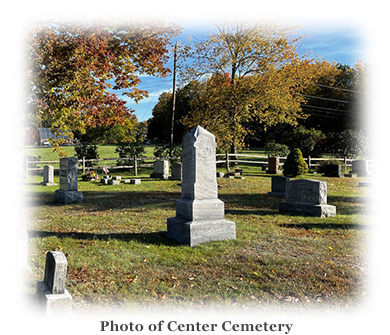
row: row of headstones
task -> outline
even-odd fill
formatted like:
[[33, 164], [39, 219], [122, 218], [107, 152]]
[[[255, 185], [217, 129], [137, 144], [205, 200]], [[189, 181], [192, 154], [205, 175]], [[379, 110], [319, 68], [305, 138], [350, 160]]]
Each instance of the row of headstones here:
[[[216, 178], [216, 149], [215, 136], [199, 126], [184, 136], [183, 141], [181, 197], [176, 202], [176, 216], [167, 219], [167, 237], [185, 245], [194, 246], [205, 242], [234, 239], [236, 238], [236, 223], [224, 219], [224, 203], [218, 199], [218, 188]], [[37, 284], [37, 294], [44, 303], [48, 314], [55, 314], [60, 310], [69, 308], [71, 298], [65, 289], [66, 269], [66, 258], [61, 252], [49, 252], [46, 259], [45, 280]], [[67, 165], [60, 165], [60, 190], [55, 191], [68, 192], [77, 192], [77, 159], [68, 158]], [[65, 174], [69, 175], [66, 181], [62, 179]]]
[[[184, 137], [182, 145], [183, 150], [181, 171], [182, 173], [181, 196], [176, 202], [176, 216], [167, 219], [167, 237], [185, 245], [194, 246], [205, 242], [236, 239], [236, 223], [224, 219], [224, 203], [218, 199], [218, 191], [216, 167], [216, 149], [215, 136], [198, 125]], [[285, 212], [316, 216], [331, 216], [336, 214], [336, 207], [327, 204], [327, 182], [312, 180], [291, 180], [282, 176], [273, 178], [271, 196], [279, 192], [285, 194], [286, 201], [279, 204], [279, 211]], [[71, 297], [65, 288], [66, 270], [66, 258], [61, 252], [49, 252], [46, 259], [45, 280], [37, 284], [37, 292], [47, 309], [51, 308], [54, 312], [59, 309], [68, 309], [71, 301]], [[56, 191], [55, 198], [62, 201], [66, 192], [77, 192], [77, 158], [69, 158], [60, 162], [60, 189]], [[166, 177], [167, 163], [160, 163], [160, 172]], [[82, 195], [80, 191], [74, 196], [76, 200], [82, 200]], [[159, 177], [156, 170], [153, 175]]]
[[[352, 171], [347, 175], [352, 178], [355, 174], [360, 177], [364, 177], [368, 176], [372, 173], [369, 168], [369, 162], [366, 160], [353, 160], [352, 163]], [[281, 174], [280, 166], [279, 157], [268, 157], [268, 166], [267, 173], [272, 174]], [[329, 164], [325, 171], [325, 175], [329, 177], [343, 177], [342, 170], [342, 166], [338, 164]]]
[[285, 198], [285, 201], [279, 203], [279, 211], [282, 213], [287, 213], [297, 215], [301, 215], [317, 217], [328, 217], [336, 215], [336, 206], [330, 205], [327, 204], [327, 182], [309, 179], [302, 179], [290, 180], [290, 178], [282, 176], [273, 176], [271, 183], [271, 191], [267, 195]]

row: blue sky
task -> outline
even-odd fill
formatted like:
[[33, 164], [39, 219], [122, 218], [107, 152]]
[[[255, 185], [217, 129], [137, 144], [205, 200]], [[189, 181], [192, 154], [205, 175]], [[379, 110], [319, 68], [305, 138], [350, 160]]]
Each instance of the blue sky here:
[[[367, 61], [365, 51], [363, 37], [359, 31], [342, 27], [334, 28], [324, 26], [320, 27], [301, 27], [296, 30], [301, 35], [308, 36], [300, 42], [299, 48], [302, 54], [309, 52], [314, 56], [320, 56], [331, 62], [335, 62], [352, 66], [359, 60]], [[168, 91], [172, 91], [172, 77], [158, 78], [156, 77], [142, 76], [139, 88], [146, 89], [149, 93], [149, 98], [143, 99], [137, 104], [127, 99], [128, 101], [127, 106], [133, 109], [139, 121], [145, 121], [151, 117], [153, 108], [156, 104], [161, 93]], [[198, 41], [207, 39], [209, 35], [210, 31], [214, 29], [215, 25], [202, 25], [204, 26], [183, 27], [183, 32], [176, 39], [185, 44], [188, 40], [188, 36], [191, 35], [193, 40]], [[172, 61], [168, 61], [167, 66], [172, 68]]]

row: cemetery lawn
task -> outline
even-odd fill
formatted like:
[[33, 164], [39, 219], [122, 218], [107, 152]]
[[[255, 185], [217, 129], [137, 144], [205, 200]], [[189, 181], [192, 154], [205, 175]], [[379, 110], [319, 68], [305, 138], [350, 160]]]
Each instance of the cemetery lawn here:
[[[310, 307], [329, 306], [342, 307], [359, 305], [366, 295], [366, 278], [368, 274], [364, 250], [369, 227], [368, 212], [369, 189], [357, 186], [361, 178], [326, 178], [319, 175], [308, 175], [302, 177], [328, 181], [328, 203], [337, 207], [337, 216], [328, 218], [316, 218], [278, 214], [278, 204], [281, 199], [266, 195], [271, 188], [271, 176], [251, 167], [244, 167], [244, 180], [219, 178], [219, 198], [225, 202], [225, 218], [236, 222], [237, 240], [213, 242], [191, 248], [166, 239], [166, 219], [175, 216], [175, 200], [180, 197], [180, 182], [149, 178], [151, 171], [146, 168], [139, 170], [141, 185], [122, 184], [113, 186], [79, 180], [79, 191], [83, 192], [84, 200], [82, 204], [61, 205], [54, 202], [54, 192], [59, 186], [41, 186], [42, 176], [30, 176], [26, 182], [26, 213], [28, 217], [29, 249], [29, 266], [33, 269], [26, 288], [28, 294], [34, 295], [36, 280], [43, 280], [46, 251], [59, 249], [66, 255], [68, 262], [67, 288], [72, 296], [75, 311], [89, 305], [108, 306], [126, 306], [138, 303], [162, 303], [250, 305], [262, 306], [266, 308], [285, 305]], [[113, 174], [130, 178], [132, 172], [121, 171]], [[60, 183], [57, 174], [54, 181]]]

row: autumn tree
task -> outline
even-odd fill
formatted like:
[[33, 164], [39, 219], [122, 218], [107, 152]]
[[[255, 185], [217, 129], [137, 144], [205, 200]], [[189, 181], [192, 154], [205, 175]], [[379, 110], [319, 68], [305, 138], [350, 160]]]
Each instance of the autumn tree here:
[[249, 121], [261, 124], [265, 127], [279, 123], [297, 124], [298, 119], [306, 117], [300, 108], [304, 98], [300, 93], [312, 81], [316, 74], [312, 66], [314, 62], [310, 59], [299, 57], [297, 50], [297, 43], [301, 38], [296, 36], [293, 29], [285, 28], [273, 25], [247, 24], [237, 24], [218, 27], [218, 32], [214, 34], [206, 41], [194, 44], [194, 63], [186, 70], [189, 78], [199, 77], [205, 79], [202, 93], [194, 103], [190, 114], [185, 118], [184, 123], [188, 128], [199, 124], [215, 134], [219, 145], [228, 148], [233, 152], [242, 145], [249, 129], [246, 125]]
[[83, 135], [89, 129], [120, 126], [132, 120], [129, 116], [133, 111], [126, 107], [126, 102], [115, 93], [120, 93], [136, 101], [148, 96], [148, 92], [138, 88], [140, 74], [165, 76], [169, 71], [163, 66], [166, 59], [167, 47], [171, 38], [177, 34], [178, 27], [170, 25], [114, 24], [39, 24], [31, 33], [28, 53], [31, 63], [29, 74], [31, 94], [30, 101], [34, 108], [30, 118], [37, 124], [52, 128], [54, 132], [61, 132], [68, 135], [76, 134]]

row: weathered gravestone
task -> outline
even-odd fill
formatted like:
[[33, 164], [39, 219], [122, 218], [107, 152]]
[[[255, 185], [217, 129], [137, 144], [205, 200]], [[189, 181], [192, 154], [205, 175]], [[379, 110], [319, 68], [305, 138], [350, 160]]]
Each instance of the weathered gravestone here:
[[281, 174], [281, 172], [279, 169], [279, 157], [268, 157], [268, 168], [266, 172], [270, 174]]
[[286, 197], [287, 189], [288, 182], [290, 181], [290, 177], [280, 176], [273, 176], [271, 179], [271, 192], [268, 192], [268, 195], [277, 197], [281, 197], [285, 198]]
[[328, 217], [336, 215], [336, 207], [332, 205], [327, 205], [327, 183], [323, 181], [312, 180], [308, 179], [299, 179], [290, 181], [287, 185], [287, 190], [286, 201], [279, 204], [279, 211], [283, 213], [288, 213], [298, 215], [304, 215], [318, 217]]
[[369, 167], [368, 165], [368, 161], [366, 160], [355, 160], [353, 161], [352, 162], [352, 173], [356, 173], [358, 177], [364, 177], [370, 175]]
[[45, 268], [44, 281], [38, 281], [36, 294], [39, 302], [44, 308], [47, 315], [57, 315], [66, 314], [71, 311], [72, 298], [68, 291], [65, 288], [67, 269], [67, 261], [65, 255], [59, 251], [49, 251], [46, 256], [46, 263]]
[[153, 169], [153, 173], [150, 176], [150, 177], [155, 178], [168, 179], [169, 175], [169, 162], [166, 160], [156, 160], [154, 163]]
[[323, 172], [325, 176], [330, 177], [339, 177], [339, 178], [343, 177], [342, 170], [342, 166], [338, 164], [326, 164], [323, 168]]
[[73, 157], [68, 158], [60, 158], [60, 189], [55, 191], [55, 195], [54, 196], [56, 201], [64, 204], [75, 203], [81, 203], [83, 200], [83, 193], [78, 191], [78, 179], [77, 158]]
[[40, 184], [48, 186], [54, 186], [58, 184], [54, 183], [54, 170], [53, 166], [49, 165], [45, 165], [44, 167], [43, 182]]
[[168, 178], [171, 180], [176, 180], [181, 181], [182, 179], [182, 164], [179, 162], [172, 162], [171, 167], [171, 176]]
[[217, 183], [216, 178], [216, 145], [214, 135], [198, 125], [183, 137], [182, 148], [182, 165], [183, 169], [182, 188], [181, 198], [176, 201], [176, 217], [168, 218], [167, 223], [167, 237], [185, 245], [193, 246], [211, 241], [235, 239], [236, 235], [235, 223], [224, 219], [224, 203], [218, 199]]

